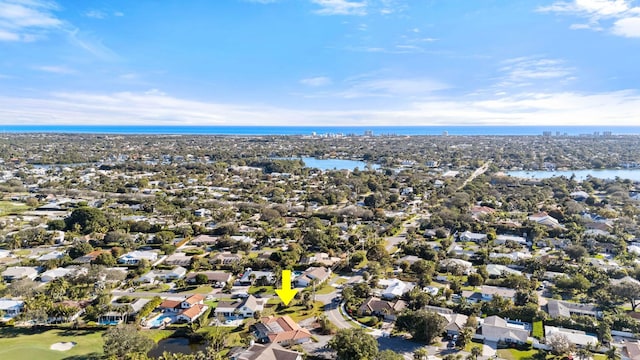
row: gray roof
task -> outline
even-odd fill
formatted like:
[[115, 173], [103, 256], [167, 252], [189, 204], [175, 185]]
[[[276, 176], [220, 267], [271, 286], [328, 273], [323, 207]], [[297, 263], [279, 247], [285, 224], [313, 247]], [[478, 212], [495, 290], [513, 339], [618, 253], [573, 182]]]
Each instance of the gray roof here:
[[570, 317], [572, 313], [580, 315], [599, 316], [600, 314], [596, 305], [591, 304], [587, 304], [573, 303], [564, 301], [554, 300], [549, 300], [547, 304], [547, 311], [552, 318], [563, 317]]

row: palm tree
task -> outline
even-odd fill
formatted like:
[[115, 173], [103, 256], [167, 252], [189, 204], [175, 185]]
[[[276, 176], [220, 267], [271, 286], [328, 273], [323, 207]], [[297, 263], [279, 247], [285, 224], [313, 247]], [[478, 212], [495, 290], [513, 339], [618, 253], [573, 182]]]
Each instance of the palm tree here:
[[605, 353], [607, 360], [621, 360], [622, 358], [620, 353], [616, 347], [615, 346], [611, 346], [607, 352]]
[[482, 354], [482, 348], [478, 346], [474, 346], [471, 350], [471, 355], [472, 359], [477, 360], [479, 356], [483, 355]]
[[414, 351], [413, 356], [414, 360], [424, 360], [428, 358], [428, 352], [426, 348], [418, 348], [418, 349]]

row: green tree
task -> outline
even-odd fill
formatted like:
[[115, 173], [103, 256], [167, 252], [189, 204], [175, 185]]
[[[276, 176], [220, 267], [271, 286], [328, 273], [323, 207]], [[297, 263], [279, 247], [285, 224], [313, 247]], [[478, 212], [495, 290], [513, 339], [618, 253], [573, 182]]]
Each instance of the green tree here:
[[424, 341], [428, 344], [432, 343], [435, 338], [443, 332], [447, 322], [445, 318], [434, 312], [422, 310], [416, 311], [407, 311], [397, 317], [396, 328], [400, 331], [407, 331], [417, 340]]
[[328, 347], [337, 352], [337, 360], [375, 360], [378, 353], [378, 342], [372, 335], [368, 334], [362, 329], [358, 328], [359, 329], [340, 329], [335, 336], [328, 342]]
[[620, 299], [624, 301], [630, 302], [633, 311], [635, 312], [636, 308], [640, 303], [640, 284], [632, 281], [623, 281], [619, 283], [611, 286], [611, 294]]
[[403, 356], [391, 350], [386, 350], [379, 352], [376, 358], [374, 359], [379, 360], [404, 360]]
[[154, 341], [138, 331], [134, 325], [119, 325], [114, 327], [109, 328], [103, 335], [104, 344], [103, 348], [104, 354], [108, 357], [114, 357], [117, 359], [123, 359], [128, 357], [132, 354], [146, 354], [154, 345]]

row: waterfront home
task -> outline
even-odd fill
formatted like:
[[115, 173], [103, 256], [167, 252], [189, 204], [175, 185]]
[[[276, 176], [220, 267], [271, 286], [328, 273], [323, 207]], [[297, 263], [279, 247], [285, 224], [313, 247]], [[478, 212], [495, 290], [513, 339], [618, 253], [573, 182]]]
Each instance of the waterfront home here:
[[302, 354], [291, 350], [286, 349], [277, 344], [269, 343], [271, 344], [253, 344], [246, 350], [233, 354], [229, 354], [231, 360], [302, 360], [303, 358]]
[[243, 299], [238, 299], [230, 301], [219, 301], [213, 313], [217, 316], [221, 316], [227, 319], [234, 319], [238, 317], [245, 318], [253, 318], [256, 313], [263, 311], [266, 300], [262, 299], [257, 299], [252, 294]]

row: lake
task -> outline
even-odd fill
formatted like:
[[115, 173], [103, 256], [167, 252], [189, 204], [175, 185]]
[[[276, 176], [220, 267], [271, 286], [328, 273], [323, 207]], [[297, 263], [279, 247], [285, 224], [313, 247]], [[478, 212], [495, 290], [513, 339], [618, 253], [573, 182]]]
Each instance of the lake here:
[[629, 179], [633, 181], [640, 181], [640, 169], [585, 169], [583, 170], [549, 171], [507, 171], [506, 174], [510, 176], [522, 178], [544, 179], [546, 178], [564, 176], [568, 178], [574, 175], [576, 180], [580, 181], [584, 180], [589, 176], [602, 179], [614, 179], [618, 177], [622, 179]]
[[151, 358], [157, 358], [161, 356], [165, 351], [173, 353], [192, 354], [204, 349], [207, 347], [203, 344], [190, 344], [189, 339], [181, 337], [177, 337], [175, 338], [169, 338], [161, 340], [158, 343], [147, 355]]
[[356, 160], [334, 159], [319, 159], [312, 157], [304, 157], [298, 158], [292, 157], [285, 159], [292, 160], [297, 160], [301, 159], [305, 164], [306, 167], [319, 169], [323, 171], [332, 170], [354, 170], [356, 167], [360, 170], [364, 170], [368, 164], [372, 169], [376, 169], [380, 168], [380, 165]]

